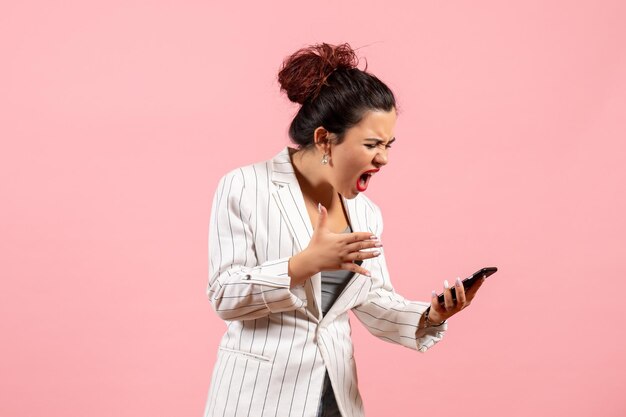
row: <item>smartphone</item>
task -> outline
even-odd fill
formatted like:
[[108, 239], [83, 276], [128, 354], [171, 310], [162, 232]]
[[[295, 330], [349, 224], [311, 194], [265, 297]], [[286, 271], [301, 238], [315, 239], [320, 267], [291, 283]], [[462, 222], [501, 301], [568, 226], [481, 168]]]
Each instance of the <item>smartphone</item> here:
[[[470, 277], [466, 278], [462, 281], [465, 292], [479, 279], [483, 276], [487, 277], [491, 275], [497, 271], [497, 267], [486, 267], [477, 271]], [[454, 283], [451, 287], [451, 294], [454, 302], [457, 302], [456, 295], [455, 287]], [[444, 297], [444, 293], [438, 294], [438, 301], [441, 306], [445, 305]]]

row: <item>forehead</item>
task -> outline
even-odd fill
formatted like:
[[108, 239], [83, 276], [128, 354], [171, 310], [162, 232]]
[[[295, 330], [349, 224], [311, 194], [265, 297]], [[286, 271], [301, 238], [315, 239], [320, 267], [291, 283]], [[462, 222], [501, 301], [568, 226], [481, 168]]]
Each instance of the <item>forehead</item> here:
[[361, 121], [350, 129], [355, 136], [360, 136], [361, 138], [372, 137], [382, 139], [386, 141], [392, 139], [394, 136], [394, 130], [397, 118], [396, 110], [394, 109], [390, 111], [371, 110], [367, 111]]

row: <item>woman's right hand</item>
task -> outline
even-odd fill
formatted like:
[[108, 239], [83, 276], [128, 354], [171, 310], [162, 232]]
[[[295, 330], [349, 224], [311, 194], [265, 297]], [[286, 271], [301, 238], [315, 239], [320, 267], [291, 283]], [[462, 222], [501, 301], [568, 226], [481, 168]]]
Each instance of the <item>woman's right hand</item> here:
[[368, 232], [334, 233], [327, 226], [328, 213], [325, 207], [320, 205], [320, 212], [314, 232], [309, 244], [304, 250], [291, 258], [289, 262], [289, 275], [291, 279], [291, 286], [298, 285], [315, 274], [322, 271], [343, 269], [370, 276], [370, 272], [353, 262], [357, 260], [362, 260], [379, 256], [380, 251], [362, 251], [364, 250], [383, 246], [377, 237]]

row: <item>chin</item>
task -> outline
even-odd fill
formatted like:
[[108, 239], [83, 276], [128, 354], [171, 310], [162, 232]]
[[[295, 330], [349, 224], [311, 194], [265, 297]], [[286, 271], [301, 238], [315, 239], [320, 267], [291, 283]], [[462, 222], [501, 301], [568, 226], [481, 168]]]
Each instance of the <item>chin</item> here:
[[351, 191], [347, 194], [348, 193], [340, 193], [343, 197], [350, 200], [355, 198], [361, 193], [358, 191]]

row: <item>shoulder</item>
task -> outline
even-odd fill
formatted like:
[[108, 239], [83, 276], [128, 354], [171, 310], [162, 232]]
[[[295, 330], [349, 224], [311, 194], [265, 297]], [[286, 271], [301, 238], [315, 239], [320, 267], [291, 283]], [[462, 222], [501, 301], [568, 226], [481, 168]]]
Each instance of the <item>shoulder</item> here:
[[271, 164], [271, 160], [265, 160], [233, 168], [223, 174], [219, 180], [219, 184], [234, 182], [244, 188], [255, 188], [264, 183], [266, 183], [270, 175]]
[[255, 201], [270, 193], [271, 164], [272, 160], [270, 159], [236, 167], [229, 170], [219, 178], [215, 191], [215, 195], [227, 195], [238, 200], [247, 200], [254, 199]]
[[267, 168], [265, 162], [258, 162], [260, 163], [251, 164], [231, 169], [221, 176], [219, 183], [228, 182], [235, 182], [239, 184], [243, 187], [254, 187], [256, 183], [258, 183], [260, 178], [264, 178], [267, 177]]
[[275, 155], [267, 159], [237, 167], [230, 170], [219, 179], [221, 183], [228, 181], [234, 181], [241, 185], [243, 188], [261, 190], [270, 188], [270, 184], [277, 176], [292, 175], [294, 172], [284, 168], [286, 164], [290, 165], [289, 147], [284, 147]]

